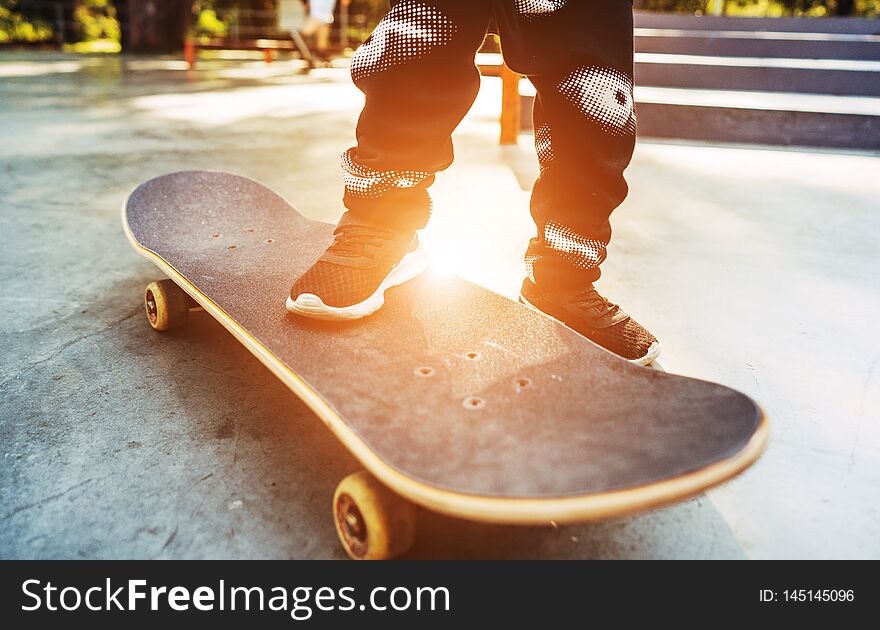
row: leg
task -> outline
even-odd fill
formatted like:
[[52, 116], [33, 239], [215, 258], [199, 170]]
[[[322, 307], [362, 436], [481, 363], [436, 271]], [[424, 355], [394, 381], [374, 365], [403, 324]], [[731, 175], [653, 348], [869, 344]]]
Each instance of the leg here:
[[315, 47], [318, 57], [323, 60], [327, 60], [327, 51], [329, 47], [329, 43], [331, 26], [334, 20], [334, 9], [336, 4], [336, 0], [311, 0], [310, 5], [310, 16], [317, 21], [314, 36]]
[[529, 275], [523, 284], [522, 299], [616, 354], [642, 365], [652, 362], [660, 352], [658, 340], [615, 304], [602, 297], [594, 288], [611, 234], [609, 216], [628, 194], [623, 174], [634, 149], [636, 123], [633, 102], [632, 6], [627, 0], [499, 0], [503, 6], [500, 22], [504, 55], [511, 68], [529, 76], [539, 91], [535, 111], [535, 138], [542, 173], [533, 190], [531, 210], [539, 232], [531, 241], [525, 257]]
[[597, 279], [611, 233], [609, 216], [628, 194], [623, 172], [630, 162], [635, 142], [632, 71], [633, 64], [631, 3], [626, 0], [592, 0], [588, 3], [571, 0], [511, 0], [501, 25], [505, 57], [513, 69], [528, 75], [538, 90], [534, 117], [536, 142], [542, 172], [532, 195], [532, 212], [539, 234], [531, 241], [526, 257], [530, 275], [539, 285], [582, 286]]
[[431, 204], [427, 190], [436, 172], [449, 166], [453, 157], [451, 134], [474, 101], [481, 80], [473, 58], [486, 33], [489, 16], [489, 0], [402, 0], [396, 3], [352, 59], [351, 72], [355, 83], [367, 96], [357, 129], [358, 144], [343, 155], [345, 186], [344, 202], [348, 210], [334, 232], [335, 238], [318, 261], [294, 282], [287, 303], [288, 310], [302, 316], [335, 320], [355, 319], [369, 315], [383, 306], [385, 290], [414, 278], [426, 268], [428, 262], [415, 234], [429, 219]]
[[307, 62], [310, 69], [314, 61], [313, 56], [308, 46], [299, 31], [295, 30], [289, 32], [290, 33], [292, 40], [303, 60]]
[[331, 24], [322, 24], [318, 30], [315, 37], [316, 43], [316, 47], [320, 56], [326, 60], [330, 43]]
[[402, 0], [392, 3], [392, 9], [353, 57], [351, 71], [354, 82], [365, 93], [366, 103], [357, 126], [357, 146], [344, 153], [345, 205], [358, 219], [386, 224], [398, 229], [413, 230], [425, 227], [432, 205], [426, 188], [433, 182], [435, 173], [448, 167], [453, 159], [452, 133], [472, 104], [479, 88], [480, 78], [473, 57], [485, 35], [489, 18], [489, 0]]

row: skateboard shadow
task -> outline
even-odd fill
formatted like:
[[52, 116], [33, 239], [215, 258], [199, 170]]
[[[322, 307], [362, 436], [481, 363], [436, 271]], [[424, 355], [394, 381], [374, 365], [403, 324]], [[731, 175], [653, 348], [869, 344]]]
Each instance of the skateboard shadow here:
[[419, 514], [417, 541], [406, 557], [410, 559], [659, 559], [687, 558], [742, 559], [746, 556], [726, 522], [707, 497], [702, 495], [687, 502], [649, 513], [597, 523], [551, 527], [532, 527], [504, 526], [463, 521], [424, 511]]

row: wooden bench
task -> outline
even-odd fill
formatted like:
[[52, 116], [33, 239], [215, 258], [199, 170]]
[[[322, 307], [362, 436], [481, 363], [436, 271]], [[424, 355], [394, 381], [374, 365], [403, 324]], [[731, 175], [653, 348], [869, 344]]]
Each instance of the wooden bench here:
[[305, 44], [292, 39], [288, 40], [276, 39], [244, 39], [240, 40], [224, 38], [206, 39], [187, 39], [184, 43], [184, 58], [191, 69], [196, 66], [199, 50], [231, 50], [258, 51], [262, 52], [263, 58], [266, 63], [273, 62], [273, 51], [289, 51], [298, 52], [304, 60], [311, 62], [312, 56]]
[[519, 88], [522, 75], [511, 70], [504, 62], [500, 53], [477, 53], [477, 65], [480, 71], [484, 76], [499, 77], [502, 82], [502, 97], [500, 123], [501, 127], [500, 138], [500, 144], [505, 145], [516, 144], [522, 127], [522, 115], [523, 107]]
[[[184, 43], [184, 56], [191, 69], [195, 67], [199, 50], [229, 50], [260, 51], [266, 63], [272, 63], [274, 51], [285, 51], [296, 52], [312, 67], [315, 58], [298, 29], [305, 17], [305, 13], [292, 16], [284, 26], [279, 24], [280, 17], [277, 9], [243, 9], [236, 7], [228, 7], [220, 12], [220, 16], [225, 19], [229, 18], [232, 24], [226, 36], [213, 38], [187, 38]], [[333, 25], [335, 44], [326, 49], [326, 53], [337, 54], [350, 48], [349, 29], [350, 19], [348, 5], [340, 5], [336, 20]]]

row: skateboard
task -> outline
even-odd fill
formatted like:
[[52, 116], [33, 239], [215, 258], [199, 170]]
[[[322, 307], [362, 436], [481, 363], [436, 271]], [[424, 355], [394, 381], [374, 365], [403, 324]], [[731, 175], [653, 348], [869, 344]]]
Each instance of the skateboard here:
[[333, 225], [306, 219], [281, 196], [252, 179], [221, 172], [192, 171], [169, 174], [147, 181], [131, 193], [122, 210], [123, 229], [134, 248], [167, 276], [145, 288], [145, 309], [152, 328], [161, 331], [185, 325], [192, 307], [202, 307], [312, 409], [365, 469], [340, 481], [332, 501], [333, 520], [342, 545], [353, 559], [389, 558], [404, 553], [415, 538], [415, 506], [460, 518], [501, 524], [548, 525], [601, 520], [654, 508], [691, 497], [738, 474], [758, 458], [768, 439], [767, 423], [759, 406], [747, 396], [722, 385], [639, 367], [615, 356], [549, 317], [455, 276], [432, 270], [387, 292], [385, 307], [366, 319], [339, 323], [310, 320], [287, 312], [285, 302], [291, 283], [318, 258], [332, 239]]

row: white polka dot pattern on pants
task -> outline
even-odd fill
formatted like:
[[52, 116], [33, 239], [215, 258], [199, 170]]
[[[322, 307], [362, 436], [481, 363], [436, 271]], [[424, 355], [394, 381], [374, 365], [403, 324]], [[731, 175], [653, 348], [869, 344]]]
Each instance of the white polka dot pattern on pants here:
[[566, 0], [515, 0], [515, 7], [518, 14], [526, 18], [532, 18], [552, 13], [560, 9], [566, 4]]
[[524, 258], [525, 265], [528, 277], [532, 282], [536, 282], [534, 275], [534, 267], [535, 263], [541, 259], [541, 256], [536, 254], [527, 254]]
[[589, 239], [576, 233], [571, 229], [551, 219], [544, 226], [544, 241], [547, 248], [556, 252], [579, 268], [584, 269], [589, 269], [597, 267], [604, 261], [607, 255], [606, 244], [601, 241]]
[[548, 167], [555, 157], [553, 150], [549, 124], [544, 124], [539, 126], [535, 132], [535, 147], [541, 170]]
[[343, 153], [341, 161], [346, 192], [356, 197], [366, 199], [378, 198], [391, 190], [414, 188], [430, 176], [429, 172], [410, 170], [399, 170], [377, 171], [353, 161], [350, 150]]
[[351, 74], [355, 82], [368, 76], [425, 56], [436, 48], [450, 43], [457, 29], [453, 22], [437, 9], [426, 4], [409, 0], [404, 0], [392, 8], [390, 12], [382, 19], [366, 42], [359, 47], [352, 58]]
[[636, 119], [633, 100], [633, 84], [631, 78], [615, 69], [592, 66], [579, 67], [567, 76], [557, 87], [560, 93], [576, 106], [583, 114], [596, 122], [604, 131], [613, 135], [634, 135], [636, 130]]

